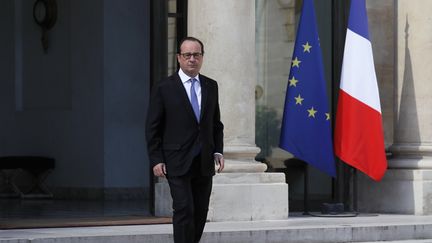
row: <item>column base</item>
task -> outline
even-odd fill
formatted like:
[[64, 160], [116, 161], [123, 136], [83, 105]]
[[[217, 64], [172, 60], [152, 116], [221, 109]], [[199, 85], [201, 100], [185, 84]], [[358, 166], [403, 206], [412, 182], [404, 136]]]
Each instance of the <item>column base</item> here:
[[267, 170], [267, 165], [263, 163], [257, 162], [242, 161], [227, 159], [225, 159], [225, 166], [223, 172], [226, 173], [261, 173]]
[[230, 144], [225, 147], [224, 152], [225, 164], [224, 173], [255, 173], [264, 172], [268, 169], [266, 164], [255, 161], [255, 157], [260, 151], [260, 149], [254, 145], [248, 144], [238, 145], [234, 145]]
[[[409, 214], [422, 215], [432, 215], [432, 169], [409, 169], [389, 168], [381, 182], [376, 182], [372, 180], [364, 175], [359, 176], [358, 207], [360, 212], [387, 213]], [[390, 160], [388, 165], [392, 164]]]
[[[285, 181], [285, 175], [282, 173], [222, 173], [214, 176], [213, 187], [210, 202], [208, 216], [208, 221], [241, 221], [264, 220], [271, 220], [284, 219], [288, 218], [288, 186]], [[172, 217], [172, 200], [169, 193], [169, 188], [166, 180], [162, 180], [156, 184], [155, 192], [156, 196], [155, 210], [156, 216]]]

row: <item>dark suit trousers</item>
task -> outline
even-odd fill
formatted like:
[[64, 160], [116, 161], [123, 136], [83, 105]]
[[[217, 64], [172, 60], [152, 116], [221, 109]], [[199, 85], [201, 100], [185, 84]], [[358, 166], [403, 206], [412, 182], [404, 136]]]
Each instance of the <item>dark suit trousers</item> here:
[[210, 196], [212, 188], [212, 176], [201, 176], [200, 159], [199, 154], [194, 160], [190, 169], [185, 175], [179, 176], [167, 176], [173, 202], [173, 217], [174, 239], [174, 243], [188, 243], [199, 242], [203, 232], [207, 216]]

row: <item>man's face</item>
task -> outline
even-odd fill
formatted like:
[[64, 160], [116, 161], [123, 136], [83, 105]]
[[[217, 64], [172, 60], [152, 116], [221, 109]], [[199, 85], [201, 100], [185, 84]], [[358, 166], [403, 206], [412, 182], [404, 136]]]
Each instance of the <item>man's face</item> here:
[[199, 72], [201, 68], [203, 60], [201, 46], [198, 42], [186, 40], [182, 44], [180, 48], [180, 54], [177, 54], [177, 59], [179, 63], [181, 69], [190, 77], [195, 77]]

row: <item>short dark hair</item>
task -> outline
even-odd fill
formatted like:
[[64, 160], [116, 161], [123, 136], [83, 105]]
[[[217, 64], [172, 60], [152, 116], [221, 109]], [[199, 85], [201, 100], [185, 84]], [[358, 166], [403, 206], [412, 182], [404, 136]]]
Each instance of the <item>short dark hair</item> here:
[[204, 46], [202, 42], [198, 39], [194, 37], [189, 37], [191, 36], [187, 37], [186, 37], [181, 40], [177, 48], [177, 53], [179, 54], [181, 53], [181, 49], [180, 49], [182, 44], [186, 41], [190, 41], [197, 42], [200, 44], [201, 48], [201, 51], [203, 55], [204, 53]]

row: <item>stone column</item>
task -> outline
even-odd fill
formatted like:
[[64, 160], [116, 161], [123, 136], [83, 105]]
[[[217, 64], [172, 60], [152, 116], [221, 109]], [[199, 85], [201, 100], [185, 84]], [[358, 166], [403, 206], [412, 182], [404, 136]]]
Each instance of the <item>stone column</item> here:
[[255, 162], [254, 158], [260, 150], [255, 144], [255, 97], [256, 75], [255, 48], [255, 5], [253, 0], [224, 0], [220, 1], [204, 0], [190, 0], [188, 14], [188, 34], [203, 40], [205, 47], [204, 63], [201, 72], [217, 80], [219, 85], [219, 90], [222, 120], [225, 126], [225, 156], [227, 160], [226, 172], [240, 171], [245, 172], [263, 172], [267, 169], [266, 164]]
[[272, 219], [282, 219], [288, 217], [288, 188], [285, 182], [285, 176], [281, 173], [263, 173], [268, 168], [265, 164], [254, 161], [255, 157], [260, 150], [255, 144], [255, 95], [256, 77], [255, 40], [255, 0], [250, 0], [189, 0], [188, 15], [188, 27], [189, 35], [194, 36], [202, 40], [205, 45], [205, 53], [202, 73], [218, 80], [222, 120], [225, 126], [225, 148], [226, 168], [224, 173], [217, 175], [214, 180], [214, 185], [208, 218], [213, 221]]
[[288, 218], [288, 187], [283, 173], [263, 173], [268, 168], [265, 164], [254, 161], [255, 157], [260, 150], [255, 144], [255, 97], [256, 75], [255, 48], [255, 0], [188, 0], [188, 35], [196, 37], [203, 41], [205, 48], [204, 62], [201, 72], [219, 82], [219, 97], [221, 109], [221, 115], [225, 128], [225, 143], [224, 154], [226, 166], [224, 172], [215, 176], [208, 217], [210, 221], [278, 219]]
[[395, 100], [394, 143], [388, 150], [393, 154], [389, 161], [389, 168], [382, 182], [372, 183], [365, 178], [361, 180], [364, 186], [360, 193], [359, 203], [365, 211], [370, 211], [424, 215], [432, 215], [432, 111], [429, 106], [432, 102], [432, 87], [430, 77], [432, 77], [432, 51], [429, 47], [432, 39], [432, 34], [428, 29], [432, 22], [428, 9], [432, 9], [432, 2], [427, 0], [420, 0], [415, 2], [407, 0], [397, 0], [396, 5], [396, 26], [397, 30], [396, 41], [396, 61]]

